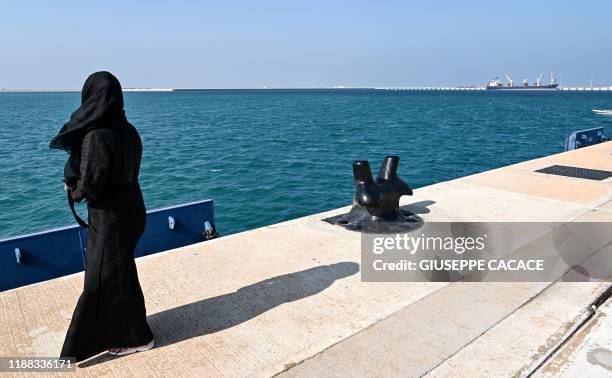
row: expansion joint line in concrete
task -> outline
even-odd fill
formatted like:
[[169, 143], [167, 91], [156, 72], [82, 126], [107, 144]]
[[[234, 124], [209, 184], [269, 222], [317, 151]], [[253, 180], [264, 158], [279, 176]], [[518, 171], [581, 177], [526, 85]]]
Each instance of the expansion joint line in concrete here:
[[528, 304], [533, 300], [539, 295], [551, 287], [555, 282], [551, 282], [545, 287], [536, 293], [532, 296], [524, 303], [512, 311], [507, 315], [501, 319], [496, 323], [485, 329], [475, 337], [453, 353], [446, 357], [444, 360], [440, 361], [434, 366], [422, 374], [421, 376], [426, 376], [440, 366], [446, 361], [453, 357], [462, 350], [472, 344], [482, 336], [499, 324], [511, 316], [516, 312]]
[[[309, 356], [304, 358], [298, 362], [287, 366], [278, 372], [272, 375], [273, 378], [292, 369], [306, 361], [313, 359], [322, 354], [331, 348], [343, 342], [369, 330], [377, 324], [395, 315], [410, 306], [418, 305], [422, 301], [431, 296], [437, 293], [437, 291], [445, 288], [445, 286], [428, 294], [427, 294], [414, 302], [396, 310], [391, 313], [381, 317], [362, 329], [337, 341], [321, 350]], [[448, 285], [452, 284], [452, 282], [449, 282]]]

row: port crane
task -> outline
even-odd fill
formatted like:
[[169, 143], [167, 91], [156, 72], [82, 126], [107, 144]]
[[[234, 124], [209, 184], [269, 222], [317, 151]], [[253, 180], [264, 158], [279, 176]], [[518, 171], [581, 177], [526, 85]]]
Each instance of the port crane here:
[[505, 72], [505, 75], [507, 79], [509, 84], [507, 85], [510, 87], [514, 86], [513, 85], [513, 81], [507, 72], [506, 74]]

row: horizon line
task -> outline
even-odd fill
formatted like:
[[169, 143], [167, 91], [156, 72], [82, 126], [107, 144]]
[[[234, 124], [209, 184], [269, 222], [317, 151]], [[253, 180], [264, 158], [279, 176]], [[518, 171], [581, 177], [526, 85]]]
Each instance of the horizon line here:
[[[124, 87], [121, 91], [128, 92], [162, 92], [185, 91], [223, 91], [258, 90], [263, 91], [268, 90], [272, 91], [293, 90], [416, 90], [455, 89], [485, 89], [485, 85], [430, 86], [432, 85], [420, 86], [347, 86], [340, 85], [338, 86], [312, 87], [232, 87], [208, 87], [210, 88], [187, 87], [183, 88], [179, 87]], [[57, 92], [81, 92], [81, 89], [69, 88], [0, 88], [0, 93], [50, 93]], [[559, 88], [583, 89], [589, 89], [612, 88], [612, 84], [608, 85], [600, 85], [594, 86], [560, 85]]]

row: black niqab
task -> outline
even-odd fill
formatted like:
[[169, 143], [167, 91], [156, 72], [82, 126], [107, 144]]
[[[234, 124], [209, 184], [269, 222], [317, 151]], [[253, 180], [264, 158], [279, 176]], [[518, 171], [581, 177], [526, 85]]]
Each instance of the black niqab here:
[[87, 132], [95, 128], [108, 127], [112, 127], [123, 124], [127, 122], [123, 108], [124, 104], [121, 86], [117, 78], [109, 72], [102, 71], [91, 74], [86, 81], [81, 92], [81, 105], [76, 111], [72, 113], [70, 120], [61, 128], [59, 132], [50, 142], [50, 148], [57, 149], [62, 149], [70, 152], [80, 145], [82, 139]]
[[70, 119], [50, 142], [50, 148], [67, 150], [70, 154], [64, 168], [64, 182], [69, 186], [73, 186], [78, 179], [79, 173], [81, 143], [85, 134], [92, 129], [118, 126], [127, 122], [124, 111], [124, 105], [121, 85], [117, 78], [109, 72], [103, 71], [91, 74], [85, 82], [81, 92], [81, 106], [72, 114]]

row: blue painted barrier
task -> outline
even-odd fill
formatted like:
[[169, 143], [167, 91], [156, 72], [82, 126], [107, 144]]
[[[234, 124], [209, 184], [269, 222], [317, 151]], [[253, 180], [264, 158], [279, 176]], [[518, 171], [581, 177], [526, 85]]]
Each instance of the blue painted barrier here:
[[596, 128], [578, 131], [574, 132], [567, 137], [565, 147], [565, 151], [569, 151], [588, 146], [596, 144], [601, 143], [607, 140], [606, 136], [604, 134], [604, 127], [599, 127], [601, 128]]
[[[0, 291], [2, 291], [83, 271], [86, 257], [86, 248], [87, 229], [76, 225], [0, 240]], [[148, 211], [145, 231], [139, 242], [135, 253], [136, 257], [147, 255], [204, 241], [205, 222], [209, 223], [210, 228], [215, 229], [213, 200], [205, 200], [196, 202]]]

